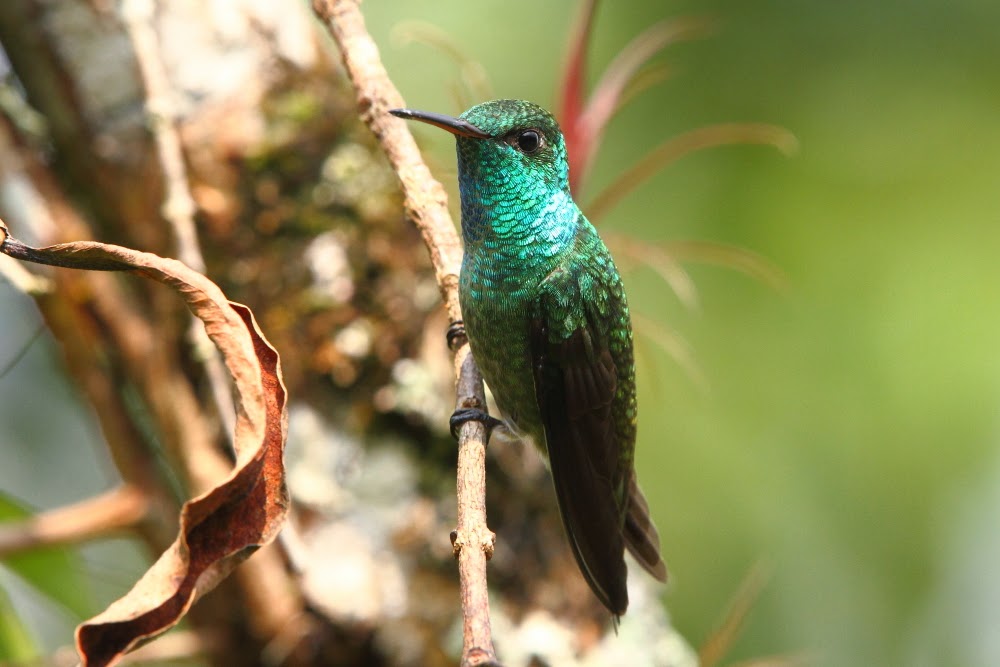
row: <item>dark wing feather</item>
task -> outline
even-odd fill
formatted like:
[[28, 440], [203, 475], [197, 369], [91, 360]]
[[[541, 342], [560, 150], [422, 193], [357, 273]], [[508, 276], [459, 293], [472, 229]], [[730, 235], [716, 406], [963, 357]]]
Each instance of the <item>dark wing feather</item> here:
[[587, 327], [580, 328], [566, 337], [551, 342], [544, 311], [532, 324], [531, 345], [537, 399], [545, 432], [551, 470], [562, 519], [575, 557], [582, 573], [596, 596], [615, 615], [623, 615], [628, 605], [623, 526], [625, 516], [621, 507], [626, 501], [619, 485], [621, 460], [612, 409], [617, 383], [617, 370], [607, 346], [595, 338]]
[[628, 507], [624, 529], [624, 534], [627, 548], [640, 565], [655, 578], [662, 582], [667, 580], [667, 570], [659, 552], [660, 545], [659, 536], [650, 516], [648, 505], [641, 491], [637, 485], [634, 470], [630, 478]]

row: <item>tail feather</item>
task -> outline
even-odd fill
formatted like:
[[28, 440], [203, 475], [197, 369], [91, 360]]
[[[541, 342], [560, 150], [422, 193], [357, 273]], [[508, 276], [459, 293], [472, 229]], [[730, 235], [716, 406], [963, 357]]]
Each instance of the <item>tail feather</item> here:
[[625, 519], [624, 532], [625, 543], [628, 550], [643, 568], [659, 581], [666, 581], [667, 575], [666, 566], [660, 554], [660, 543], [658, 533], [651, 519], [647, 502], [638, 486], [633, 472], [630, 482], [627, 514]]

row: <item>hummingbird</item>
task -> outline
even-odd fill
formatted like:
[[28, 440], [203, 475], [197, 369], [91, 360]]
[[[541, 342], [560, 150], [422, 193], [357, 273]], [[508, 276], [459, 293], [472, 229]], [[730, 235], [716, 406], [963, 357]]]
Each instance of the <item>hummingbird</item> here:
[[564, 528], [578, 567], [595, 595], [617, 620], [627, 609], [625, 549], [657, 580], [666, 580], [666, 567], [660, 555], [659, 536], [651, 520], [648, 505], [637, 484], [634, 465], [637, 413], [632, 327], [622, 279], [607, 248], [570, 193], [566, 144], [555, 117], [538, 105], [523, 100], [495, 100], [474, 106], [458, 117], [408, 109], [391, 109], [393, 115], [434, 125], [456, 135], [464, 255], [459, 279], [459, 297], [465, 330], [473, 356], [500, 410], [500, 420], [476, 409], [458, 409], [450, 420], [453, 434], [464, 421], [482, 421], [489, 431], [533, 444], [548, 462]]

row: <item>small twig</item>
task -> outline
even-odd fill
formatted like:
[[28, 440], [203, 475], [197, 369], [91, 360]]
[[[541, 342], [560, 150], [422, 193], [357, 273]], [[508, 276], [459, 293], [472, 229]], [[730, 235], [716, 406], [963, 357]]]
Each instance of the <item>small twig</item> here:
[[[146, 108], [165, 185], [165, 197], [161, 209], [162, 216], [174, 232], [178, 259], [199, 273], [206, 273], [205, 263], [198, 240], [194, 217], [196, 205], [190, 190], [183, 156], [182, 143], [176, 128], [176, 100], [160, 52], [158, 37], [153, 25], [155, 7], [152, 0], [124, 0], [121, 11], [137, 60], [146, 95]], [[226, 371], [219, 354], [196, 317], [191, 316], [188, 336], [193, 346], [197, 361], [203, 364], [225, 437], [230, 437], [235, 426], [235, 410]]]
[[[378, 49], [366, 29], [358, 0], [313, 0], [313, 9], [327, 27], [340, 49], [348, 75], [355, 89], [361, 117], [380, 142], [402, 184], [406, 213], [420, 231], [430, 254], [437, 281], [450, 321], [461, 321], [457, 288], [462, 249], [447, 207], [444, 189], [432, 176], [404, 122], [389, 115], [387, 110], [404, 106], [402, 97], [391, 81], [380, 60]], [[459, 566], [464, 624], [462, 666], [498, 665], [491, 639], [486, 572], [486, 561], [492, 555], [493, 537], [486, 524], [485, 505], [485, 432], [481, 424], [469, 421], [463, 425], [459, 434], [458, 491], [458, 525], [453, 541]], [[456, 386], [459, 406], [485, 407], [481, 377], [463, 337], [455, 340]]]
[[150, 508], [150, 498], [140, 489], [131, 485], [125, 485], [102, 494], [71, 505], [43, 512], [30, 518], [0, 526], [0, 558], [36, 548], [79, 543], [132, 527], [144, 519]]
[[153, 0], [123, 0], [121, 11], [127, 32], [131, 40], [145, 90], [146, 108], [157, 151], [157, 156], [164, 178], [165, 198], [161, 208], [162, 215], [174, 231], [177, 245], [177, 258], [199, 273], [205, 273], [205, 263], [198, 243], [194, 220], [195, 202], [189, 190], [180, 139], [175, 127], [176, 105], [166, 69], [159, 54], [159, 40], [152, 24], [155, 8]]

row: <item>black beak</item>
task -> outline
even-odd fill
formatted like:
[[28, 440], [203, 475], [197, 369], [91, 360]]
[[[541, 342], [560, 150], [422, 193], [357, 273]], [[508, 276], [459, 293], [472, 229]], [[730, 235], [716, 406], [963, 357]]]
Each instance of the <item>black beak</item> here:
[[467, 121], [457, 118], [432, 112], [407, 109], [392, 109], [389, 113], [400, 118], [419, 121], [430, 124], [443, 129], [455, 135], [480, 139], [488, 139], [491, 135], [481, 130]]

